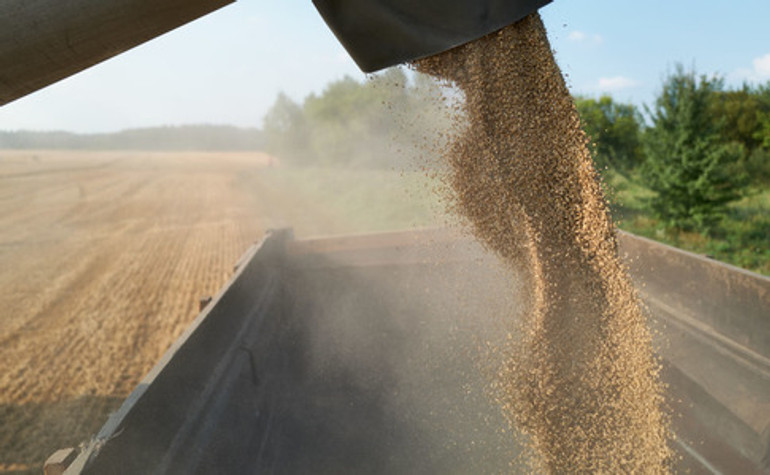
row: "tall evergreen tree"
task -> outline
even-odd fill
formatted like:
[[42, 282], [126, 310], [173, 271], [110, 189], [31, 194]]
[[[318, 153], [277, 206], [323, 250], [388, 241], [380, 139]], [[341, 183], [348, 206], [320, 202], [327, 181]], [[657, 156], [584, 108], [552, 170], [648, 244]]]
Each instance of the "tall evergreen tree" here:
[[727, 203], [740, 197], [745, 181], [732, 166], [741, 156], [741, 148], [735, 144], [726, 142], [719, 133], [721, 125], [710, 113], [713, 95], [722, 89], [723, 81], [718, 78], [697, 77], [694, 71], [686, 72], [682, 66], [678, 65], [675, 72], [665, 79], [662, 90], [652, 110], [648, 110], [653, 125], [645, 133], [646, 159], [644, 175], [650, 188], [658, 194], [650, 202], [651, 211], [668, 226], [686, 230], [693, 229], [708, 233], [721, 220]]

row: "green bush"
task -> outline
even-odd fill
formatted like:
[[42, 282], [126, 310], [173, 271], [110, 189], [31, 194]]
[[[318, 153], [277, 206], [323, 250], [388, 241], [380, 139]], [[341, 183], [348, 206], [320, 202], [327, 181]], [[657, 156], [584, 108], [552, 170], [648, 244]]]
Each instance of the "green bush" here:
[[736, 166], [745, 151], [740, 144], [726, 141], [720, 134], [721, 124], [713, 119], [710, 109], [714, 96], [722, 87], [722, 81], [716, 78], [696, 77], [695, 72], [686, 72], [678, 65], [676, 72], [668, 77], [664, 82], [662, 91], [650, 113], [652, 125], [644, 134], [646, 157], [643, 173], [645, 181], [656, 194], [649, 202], [649, 208], [652, 214], [668, 226], [686, 231], [695, 230], [706, 233], [711, 232], [724, 217], [727, 204], [741, 197], [746, 183], [745, 177]]

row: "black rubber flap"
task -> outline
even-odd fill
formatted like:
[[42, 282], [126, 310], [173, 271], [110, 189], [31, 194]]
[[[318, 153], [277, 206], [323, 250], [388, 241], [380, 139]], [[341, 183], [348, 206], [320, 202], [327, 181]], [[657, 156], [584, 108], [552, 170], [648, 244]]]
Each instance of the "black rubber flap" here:
[[521, 19], [545, 5], [552, 0], [312, 0], [317, 9], [336, 36], [361, 69], [365, 72], [371, 72], [408, 61], [439, 53], [489, 34]]

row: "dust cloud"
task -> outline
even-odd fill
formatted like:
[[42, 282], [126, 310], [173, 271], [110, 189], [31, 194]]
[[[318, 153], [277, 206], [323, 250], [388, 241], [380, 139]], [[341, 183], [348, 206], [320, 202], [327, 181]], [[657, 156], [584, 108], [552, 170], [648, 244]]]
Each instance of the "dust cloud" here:
[[453, 210], [467, 222], [476, 238], [512, 268], [526, 271], [519, 334], [505, 343], [506, 363], [498, 373], [499, 399], [511, 424], [529, 434], [534, 468], [552, 473], [644, 473], [668, 471], [669, 456], [667, 421], [661, 409], [663, 389], [658, 377], [659, 366], [653, 355], [650, 333], [636, 293], [617, 254], [615, 231], [574, 105], [555, 61], [539, 16], [535, 13], [517, 23], [466, 45], [412, 63], [415, 69], [455, 85], [464, 95], [453, 141], [442, 151], [450, 167], [446, 180], [453, 193]]
[[[266, 329], [272, 349], [259, 359], [261, 379], [272, 393], [273, 433], [263, 459], [263, 466], [280, 466], [282, 473], [509, 473], [512, 463], [522, 451], [521, 441], [511, 435], [489, 391], [486, 375], [478, 369], [482, 356], [478, 341], [499, 338], [498, 316], [512, 303], [505, 291], [513, 277], [473, 244], [462, 243], [416, 245], [415, 260], [351, 266], [333, 256], [294, 256], [282, 277], [285, 307], [274, 331]], [[496, 297], [490, 300], [482, 289], [493, 289]], [[465, 245], [469, 247], [467, 256], [462, 254]]]

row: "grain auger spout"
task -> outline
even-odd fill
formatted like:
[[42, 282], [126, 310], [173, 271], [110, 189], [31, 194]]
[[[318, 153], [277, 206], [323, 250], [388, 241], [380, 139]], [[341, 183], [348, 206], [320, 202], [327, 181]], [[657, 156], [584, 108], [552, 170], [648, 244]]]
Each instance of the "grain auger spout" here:
[[437, 54], [474, 40], [514, 23], [548, 4], [551, 0], [427, 0], [416, 2], [412, 0], [314, 0], [314, 4], [328, 25], [363, 72], [373, 72], [387, 67]]

